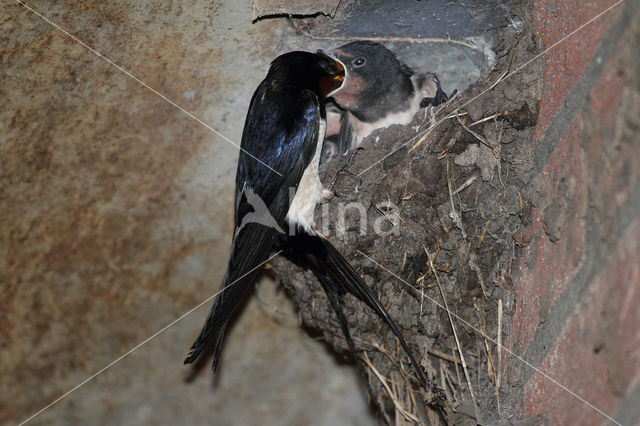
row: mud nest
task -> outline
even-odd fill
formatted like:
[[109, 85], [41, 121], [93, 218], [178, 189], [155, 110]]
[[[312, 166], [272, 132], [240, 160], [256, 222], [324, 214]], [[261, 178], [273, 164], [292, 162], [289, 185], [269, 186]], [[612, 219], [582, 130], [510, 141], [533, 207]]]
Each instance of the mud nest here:
[[[345, 310], [360, 356], [369, 367], [369, 380], [391, 422], [469, 424], [495, 421], [510, 410], [510, 383], [504, 383], [506, 353], [497, 351], [498, 343], [508, 337], [514, 305], [513, 268], [531, 237], [527, 231], [531, 218], [531, 197], [524, 188], [533, 176], [532, 137], [541, 90], [543, 65], [539, 59], [519, 68], [542, 50], [529, 19], [522, 15], [523, 28], [507, 24], [499, 33], [496, 64], [485, 78], [441, 107], [421, 110], [410, 126], [395, 126], [375, 132], [366, 139], [348, 170], [355, 175], [345, 175], [336, 186], [337, 196], [315, 210], [319, 228], [358, 270], [399, 326], [434, 386], [435, 394], [426, 395], [416, 383], [407, 358], [392, 333], [370, 309], [350, 295], [345, 297]], [[274, 271], [297, 304], [304, 325], [321, 332], [325, 340], [339, 352], [349, 352], [336, 318], [316, 278], [281, 259], [274, 261]], [[344, 156], [325, 165], [321, 172], [327, 186], [347, 160]], [[444, 416], [439, 416], [425, 401], [436, 397]]]

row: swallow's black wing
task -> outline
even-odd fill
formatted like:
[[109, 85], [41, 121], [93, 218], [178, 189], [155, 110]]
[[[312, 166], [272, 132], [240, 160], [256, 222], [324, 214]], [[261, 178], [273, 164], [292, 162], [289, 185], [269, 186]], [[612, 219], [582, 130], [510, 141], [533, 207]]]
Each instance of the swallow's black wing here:
[[[311, 270], [321, 283], [340, 321], [343, 332], [347, 324], [342, 324], [344, 317], [341, 311], [339, 296], [347, 292], [353, 295], [370, 307], [380, 318], [384, 320], [398, 339], [406, 353], [422, 385], [426, 388], [428, 381], [422, 370], [416, 361], [411, 350], [394, 322], [381, 303], [373, 294], [361, 277], [335, 247], [326, 239], [321, 236], [299, 233], [293, 236], [280, 234], [277, 239], [276, 248], [283, 250], [282, 254], [295, 264], [305, 269]], [[345, 333], [349, 344], [350, 336]]]
[[[286, 186], [284, 192], [288, 193], [288, 186], [297, 186], [303, 172], [313, 157], [317, 143], [321, 117], [321, 108], [317, 97], [312, 91], [282, 87], [278, 84], [264, 81], [254, 94], [245, 123], [236, 178], [236, 226], [245, 214], [239, 203], [243, 189], [250, 185], [268, 206], [278, 197], [278, 193]], [[256, 159], [268, 164], [271, 169], [260, 163]], [[272, 215], [276, 218], [275, 210]]]
[[280, 87], [266, 79], [254, 93], [245, 123], [236, 178], [235, 231], [229, 263], [221, 288], [203, 328], [185, 360], [185, 364], [193, 362], [210, 342], [215, 341], [212, 367], [216, 368], [227, 321], [254, 279], [261, 264], [267, 260], [278, 232], [275, 228], [254, 222], [242, 224], [243, 216], [255, 211], [247, 198], [247, 190], [251, 190], [260, 197], [279, 226], [283, 226], [289, 203], [288, 199], [289, 187], [297, 187], [303, 173], [315, 153], [321, 118], [319, 101], [314, 93], [288, 87]]

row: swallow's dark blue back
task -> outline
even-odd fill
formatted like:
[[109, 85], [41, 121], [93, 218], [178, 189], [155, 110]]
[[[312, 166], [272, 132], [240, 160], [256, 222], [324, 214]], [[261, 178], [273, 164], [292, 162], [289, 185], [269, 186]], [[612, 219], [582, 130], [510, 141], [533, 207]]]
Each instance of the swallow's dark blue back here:
[[[243, 188], [250, 187], [260, 196], [271, 211], [275, 219], [281, 224], [288, 206], [288, 199], [285, 205], [279, 205], [283, 194], [287, 199], [289, 186], [297, 186], [304, 170], [311, 160], [315, 151], [318, 138], [320, 116], [318, 99], [313, 92], [289, 86], [284, 86], [265, 80], [255, 92], [249, 108], [242, 138], [240, 155], [236, 178], [236, 226], [239, 225], [245, 213], [240, 198]], [[259, 159], [281, 174], [280, 176], [250, 156], [247, 152]]]

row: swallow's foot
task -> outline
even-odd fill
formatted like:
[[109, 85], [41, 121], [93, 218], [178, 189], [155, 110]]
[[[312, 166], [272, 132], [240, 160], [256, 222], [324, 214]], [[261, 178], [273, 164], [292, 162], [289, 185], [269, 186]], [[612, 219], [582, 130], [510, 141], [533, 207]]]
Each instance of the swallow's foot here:
[[322, 193], [322, 201], [323, 203], [328, 201], [335, 196], [334, 191], [331, 189], [323, 188]]

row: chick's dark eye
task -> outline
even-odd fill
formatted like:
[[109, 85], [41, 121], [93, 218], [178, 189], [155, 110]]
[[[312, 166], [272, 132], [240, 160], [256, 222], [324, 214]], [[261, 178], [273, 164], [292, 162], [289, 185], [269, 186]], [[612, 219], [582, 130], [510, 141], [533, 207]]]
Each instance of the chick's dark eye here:
[[359, 67], [364, 65], [365, 63], [365, 59], [360, 57], [353, 60], [352, 63], [355, 67]]

